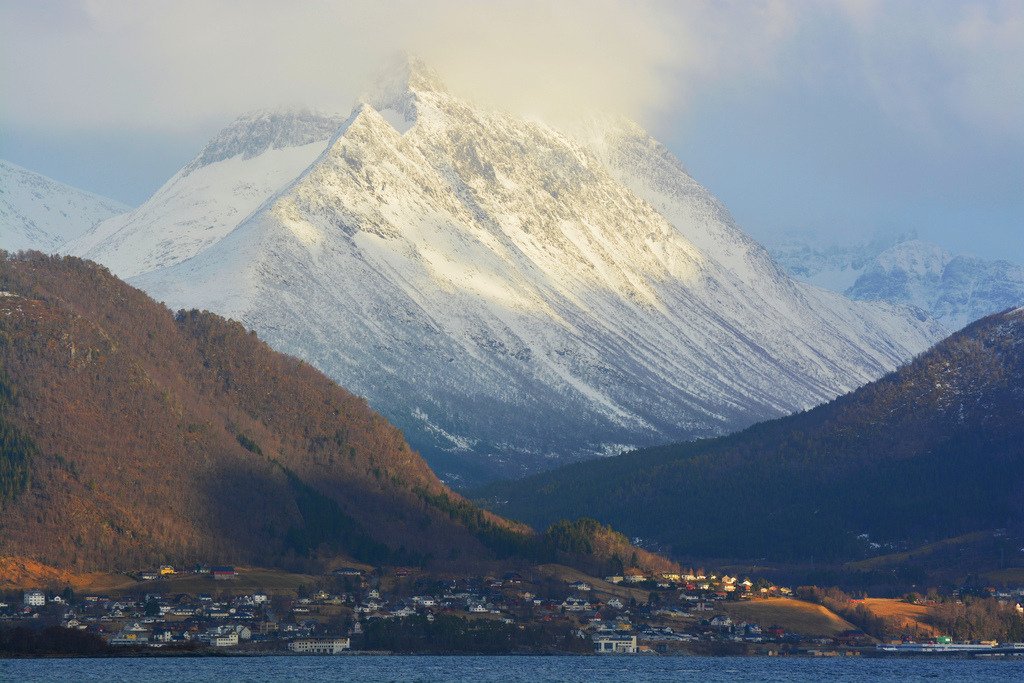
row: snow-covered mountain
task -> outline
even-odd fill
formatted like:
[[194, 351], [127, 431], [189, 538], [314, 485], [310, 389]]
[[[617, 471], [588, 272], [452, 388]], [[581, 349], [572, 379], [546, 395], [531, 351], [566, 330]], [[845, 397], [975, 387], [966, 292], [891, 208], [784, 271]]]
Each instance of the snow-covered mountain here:
[[933, 244], [915, 240], [899, 244], [882, 253], [868, 265], [847, 292], [849, 296], [864, 300], [881, 300], [912, 305], [925, 310], [954, 330], [987, 315], [1024, 305], [1024, 267], [1004, 260], [988, 260], [968, 255], [955, 255]]
[[67, 185], [4, 160], [0, 160], [0, 248], [10, 251], [34, 249], [46, 252], [56, 252], [65, 242], [82, 234], [101, 221], [128, 210], [128, 207], [115, 201]]
[[787, 271], [799, 279], [833, 291], [845, 293], [875, 258], [888, 249], [905, 241], [916, 239], [916, 233], [912, 231], [901, 233], [878, 233], [866, 242], [834, 242], [810, 231], [793, 231], [782, 235], [766, 244], [771, 256]]
[[[568, 132], [503, 113], [479, 109], [447, 92], [438, 77], [416, 60], [398, 61], [325, 143], [309, 142], [307, 166], [297, 162], [263, 185], [250, 210], [210, 215], [205, 226], [183, 221], [138, 221], [131, 236], [107, 229], [83, 238], [90, 255], [173, 307], [202, 307], [242, 320], [276, 348], [303, 357], [358, 393], [397, 425], [447, 479], [465, 481], [523, 473], [566, 460], [612, 453], [624, 448], [713, 434], [814, 405], [874, 379], [944, 335], [942, 327], [888, 304], [856, 302], [789, 278], [667, 150], [630, 121], [596, 117]], [[178, 216], [190, 213], [188, 175], [195, 161], [133, 214]], [[220, 155], [214, 163], [243, 168], [261, 156]], [[247, 140], [245, 119], [233, 126], [232, 139]]]
[[194, 255], [220, 240], [235, 226], [318, 157], [344, 118], [305, 110], [255, 112], [242, 117], [223, 130], [187, 165], [138, 208], [108, 220], [66, 246], [66, 251], [103, 263], [124, 278], [175, 264]]
[[881, 238], [862, 245], [831, 245], [790, 239], [771, 246], [772, 255], [796, 277], [841, 292], [857, 300], [881, 301], [918, 307], [954, 331], [979, 318], [1024, 304], [1024, 267], [1004, 260], [988, 260], [968, 255], [956, 255], [935, 244], [916, 239], [911, 235], [900, 235], [889, 244]]

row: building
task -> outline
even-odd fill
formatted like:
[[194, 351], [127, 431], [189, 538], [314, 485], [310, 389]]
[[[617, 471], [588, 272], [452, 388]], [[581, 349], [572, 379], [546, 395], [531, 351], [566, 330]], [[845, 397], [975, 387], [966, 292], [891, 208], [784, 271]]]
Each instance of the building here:
[[215, 647], [233, 647], [239, 645], [239, 634], [235, 632], [224, 634], [219, 634], [211, 635], [208, 640], [209, 644]]
[[234, 579], [237, 575], [234, 567], [226, 566], [220, 566], [216, 567], [212, 567], [210, 571], [211, 574], [215, 580], [227, 580]]
[[335, 576], [346, 577], [362, 577], [362, 571], [356, 568], [350, 567], [341, 567], [333, 570], [332, 574]]
[[305, 638], [291, 641], [288, 645], [288, 649], [292, 652], [306, 654], [331, 655], [339, 654], [350, 649], [350, 638]]
[[174, 575], [176, 572], [173, 566], [169, 565], [162, 565], [159, 570], [159, 574], [162, 576]]
[[635, 654], [637, 651], [637, 639], [636, 635], [619, 632], [599, 632], [592, 637], [595, 653], [600, 654]]
[[113, 646], [125, 646], [146, 645], [150, 640], [150, 632], [138, 622], [127, 626], [110, 638], [109, 644]]
[[40, 607], [46, 605], [46, 597], [44, 592], [37, 590], [31, 590], [29, 591], [25, 591], [23, 595], [23, 603], [25, 606], [36, 607]]

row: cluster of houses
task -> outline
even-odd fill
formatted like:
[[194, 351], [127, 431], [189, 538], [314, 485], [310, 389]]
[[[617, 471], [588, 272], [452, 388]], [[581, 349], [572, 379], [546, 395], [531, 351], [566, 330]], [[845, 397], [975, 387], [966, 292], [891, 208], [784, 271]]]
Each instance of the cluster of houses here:
[[355, 568], [340, 568], [322, 577], [322, 589], [301, 590], [299, 594], [275, 595], [259, 592], [231, 592], [231, 582], [217, 583], [236, 574], [228, 567], [206, 569], [211, 578], [209, 593], [194, 594], [145, 591], [149, 574], [168, 576], [174, 568], [165, 567], [140, 575], [139, 593], [132, 597], [89, 595], [77, 597], [34, 590], [23, 593], [21, 605], [0, 605], [0, 620], [52, 618], [67, 628], [83, 629], [103, 636], [112, 646], [268, 649], [314, 654], [338, 654], [360, 646], [365, 627], [373, 620], [449, 614], [469, 619], [489, 619], [511, 624], [558, 621], [568, 623], [581, 637], [590, 639], [597, 654], [621, 654], [673, 651], [701, 641], [757, 643], [800, 639], [775, 625], [734, 622], [723, 608], [725, 601], [792, 594], [788, 588], [699, 572], [651, 576], [633, 572], [606, 577], [606, 581], [560, 580], [549, 575], [527, 579], [515, 572], [496, 577], [437, 578], [417, 575], [409, 570], [367, 573]]

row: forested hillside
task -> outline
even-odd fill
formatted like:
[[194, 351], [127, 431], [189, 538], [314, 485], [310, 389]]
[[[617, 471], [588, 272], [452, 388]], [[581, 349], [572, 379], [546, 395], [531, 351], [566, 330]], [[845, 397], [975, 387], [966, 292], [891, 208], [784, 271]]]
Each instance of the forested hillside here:
[[537, 524], [584, 513], [682, 555], [794, 561], [851, 559], [900, 549], [973, 531], [1003, 529], [1019, 533], [1024, 515], [1024, 307], [984, 318], [945, 340], [898, 371], [811, 411], [764, 423], [726, 437], [645, 450], [565, 468], [520, 481], [493, 485], [476, 496], [501, 513]]
[[563, 562], [596, 572], [626, 561], [653, 570], [674, 566], [661, 558], [632, 547], [623, 536], [587, 521], [560, 524], [542, 534], [488, 513], [446, 488], [398, 431], [364, 402], [301, 361], [276, 352], [237, 323], [206, 312], [172, 312], [92, 262], [32, 253], [12, 256], [0, 251], [0, 555], [22, 556], [68, 569], [136, 569], [158, 563], [224, 562], [309, 568], [348, 558], [374, 564], [465, 567], [486, 561]]
[[173, 314], [92, 262], [35, 255], [0, 259], [0, 554], [26, 555], [60, 566], [130, 568], [162, 561], [186, 561], [304, 564], [314, 558], [340, 554], [373, 563], [424, 563], [432, 560], [483, 559], [496, 555], [477, 538], [485, 531], [492, 547], [533, 533], [474, 509], [475, 529], [441, 509], [431, 500], [457, 500], [408, 446], [400, 433], [364, 403], [304, 363], [275, 352], [236, 323], [198, 311]]

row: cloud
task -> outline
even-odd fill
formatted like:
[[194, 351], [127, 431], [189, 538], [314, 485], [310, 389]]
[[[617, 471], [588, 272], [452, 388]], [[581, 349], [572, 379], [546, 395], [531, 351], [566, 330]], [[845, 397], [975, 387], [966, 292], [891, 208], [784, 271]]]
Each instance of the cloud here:
[[[126, 127], [170, 131], [220, 124], [249, 109], [297, 104], [346, 111], [378, 65], [393, 51], [404, 49], [423, 55], [457, 90], [497, 105], [548, 116], [587, 107], [624, 113], [643, 120], [659, 117], [678, 118], [697, 100], [723, 90], [738, 93], [804, 78], [803, 87], [818, 88], [829, 70], [814, 71], [815, 63], [830, 63], [851, 82], [861, 82], [883, 114], [904, 122], [908, 129], [931, 135], [945, 135], [951, 126], [966, 126], [990, 133], [1024, 136], [1024, 5], [1018, 2], [920, 3], [873, 0], [722, 0], [702, 2], [599, 0], [349, 0], [341, 3], [324, 0], [152, 0], [142, 3], [126, 0], [36, 1], [0, 0], [0, 79], [5, 95], [0, 102], [0, 118], [6, 126], [71, 130]], [[838, 57], [832, 40], [836, 24], [854, 41], [853, 55]], [[802, 41], [813, 45], [800, 66], [786, 60]]]
[[759, 54], [785, 30], [789, 12], [781, 2], [685, 4], [604, 0], [454, 0], [374, 2], [188, 0], [137, 3], [120, 0], [93, 0], [86, 2], [3, 3], [0, 7], [0, 37], [5, 97], [0, 110], [3, 119], [21, 125], [70, 127], [115, 126], [174, 128], [232, 116], [249, 109], [294, 103], [345, 110], [386, 55], [402, 48], [420, 54], [449, 80], [454, 89], [502, 106], [548, 113], [589, 106], [642, 117], [661, 108], [681, 105], [699, 83], [768, 63]]
[[967, 131], [994, 140], [1010, 138], [1024, 143], [1024, 3], [1009, 1], [946, 3], [907, 3], [872, 0], [846, 0], [841, 5], [857, 43], [860, 60], [849, 66], [862, 74], [882, 111], [909, 130], [936, 140]]

